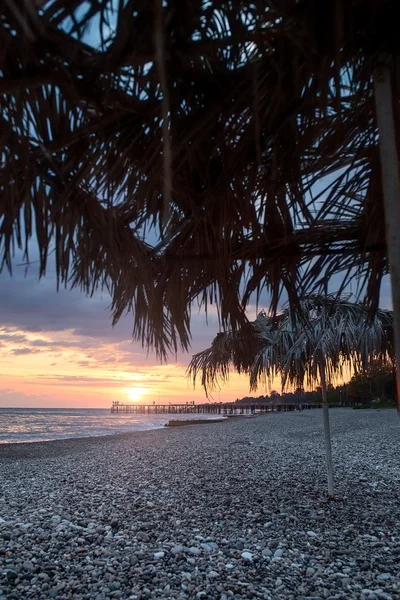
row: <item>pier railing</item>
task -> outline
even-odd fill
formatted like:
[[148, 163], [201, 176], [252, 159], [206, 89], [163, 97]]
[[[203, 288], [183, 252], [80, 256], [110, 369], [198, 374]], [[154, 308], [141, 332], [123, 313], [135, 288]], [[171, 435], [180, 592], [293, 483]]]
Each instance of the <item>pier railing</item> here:
[[270, 412], [286, 412], [298, 410], [307, 410], [315, 408], [321, 408], [322, 404], [318, 403], [299, 404], [247, 404], [225, 403], [204, 403], [200, 404], [188, 403], [180, 403], [158, 404], [154, 403], [142, 404], [138, 404], [134, 403], [126, 404], [114, 401], [111, 408], [111, 413], [120, 414], [197, 414], [212, 414], [227, 415], [256, 414]]

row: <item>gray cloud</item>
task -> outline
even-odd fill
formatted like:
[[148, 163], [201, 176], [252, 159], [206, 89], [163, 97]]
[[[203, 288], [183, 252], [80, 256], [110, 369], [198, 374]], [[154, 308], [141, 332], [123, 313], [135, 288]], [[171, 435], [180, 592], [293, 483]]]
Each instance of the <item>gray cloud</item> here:
[[36, 354], [40, 352], [38, 349], [34, 349], [25, 347], [21, 348], [11, 350], [11, 354], [15, 355], [15, 356], [32, 354]]
[[2, 333], [7, 330], [3, 329], [1, 330], [0, 331], [0, 340], [9, 342], [14, 343], [22, 343], [27, 341], [27, 339], [25, 335], [9, 333], [10, 332]]
[[[93, 349], [95, 358], [106, 364], [147, 365], [158, 364], [156, 357], [142, 348], [139, 343], [131, 343], [131, 319], [129, 315], [123, 318], [114, 328], [111, 323], [109, 294], [99, 292], [89, 298], [79, 291], [62, 289], [57, 293], [55, 273], [50, 268], [48, 276], [39, 281], [34, 266], [27, 270], [16, 267], [12, 278], [4, 272], [0, 277], [0, 340], [23, 345], [21, 354], [27, 354], [26, 348], [48, 348], [54, 353], [66, 348]], [[173, 356], [169, 361], [187, 365], [190, 355], [207, 347], [219, 329], [216, 313], [209, 313], [208, 324], [203, 313], [194, 312], [192, 318], [192, 348], [190, 354], [179, 353], [177, 357]], [[13, 328], [28, 332], [53, 333], [69, 330], [73, 332], [74, 340], [38, 340], [28, 341], [23, 334], [17, 334]], [[391, 298], [389, 278], [385, 277], [381, 292], [381, 306], [391, 308]], [[118, 345], [119, 355], [108, 352], [101, 357], [98, 352], [104, 345]], [[260, 309], [268, 305], [267, 297], [262, 295], [259, 305]], [[339, 285], [340, 276], [332, 282]]]
[[[1, 274], [0, 297], [0, 331], [5, 340], [40, 348], [49, 348], [56, 350], [67, 348], [95, 349], [107, 344], [123, 344], [123, 357], [131, 363], [158, 364], [156, 357], [131, 340], [131, 319], [129, 315], [123, 318], [116, 326], [112, 327], [109, 309], [110, 299], [106, 293], [99, 293], [89, 298], [79, 291], [62, 289], [57, 293], [55, 278], [51, 274], [39, 281], [32, 270], [28, 270], [27, 275], [15, 269], [15, 273], [11, 279], [8, 274]], [[195, 314], [192, 319], [193, 329], [193, 352], [199, 351], [209, 344], [218, 330], [217, 316], [211, 313], [208, 318], [208, 327], [204, 315]], [[76, 340], [38, 340], [28, 341], [24, 335], [17, 336], [12, 328], [35, 333], [48, 334], [71, 330]], [[190, 358], [188, 354], [178, 354], [178, 360], [186, 364]], [[107, 360], [114, 361], [114, 357], [109, 356]], [[170, 362], [175, 362], [174, 355]]]
[[28, 341], [29, 346], [36, 347], [41, 347], [46, 348], [46, 347], [57, 350], [64, 348], [94, 348], [98, 347], [101, 343], [88, 339], [79, 339], [72, 341], [61, 340], [51, 341], [39, 339], [35, 339], [37, 340]]
[[50, 348], [54, 348], [56, 346], [58, 347], [60, 344], [57, 342], [50, 341], [37, 339], [38, 340], [33, 340], [28, 342], [29, 346], [34, 347]]

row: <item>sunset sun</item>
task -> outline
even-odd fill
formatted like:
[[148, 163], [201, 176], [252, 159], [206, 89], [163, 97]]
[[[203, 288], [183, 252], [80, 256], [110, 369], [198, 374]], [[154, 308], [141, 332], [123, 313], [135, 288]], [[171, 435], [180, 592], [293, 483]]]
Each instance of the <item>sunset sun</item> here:
[[132, 388], [128, 390], [128, 395], [130, 400], [132, 401], [136, 401], [136, 402], [141, 400], [143, 395], [144, 395], [148, 392], [146, 388]]

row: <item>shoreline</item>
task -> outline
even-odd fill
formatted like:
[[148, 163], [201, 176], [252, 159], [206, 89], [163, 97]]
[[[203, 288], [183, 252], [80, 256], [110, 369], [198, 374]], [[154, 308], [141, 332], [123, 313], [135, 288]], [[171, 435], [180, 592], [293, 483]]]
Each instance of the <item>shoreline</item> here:
[[[8, 442], [0, 444], [0, 463], [3, 458], [9, 458], [8, 454], [13, 453], [18, 454], [20, 452], [20, 458], [40, 458], [39, 454], [52, 447], [57, 450], [67, 449], [80, 450], [80, 446], [92, 445], [94, 446], [100, 443], [112, 442], [114, 440], [146, 435], [156, 432], [165, 431], [166, 427], [162, 426], [158, 428], [143, 430], [135, 430], [127, 432], [121, 432], [117, 433], [93, 436], [61, 438], [50, 440], [46, 440], [27, 442]], [[28, 453], [28, 457], [23, 455]], [[33, 452], [29, 453], [32, 448]], [[26, 449], [26, 453], [23, 452]]]
[[[3, 460], [11, 461], [25, 459], [48, 458], [61, 456], [72, 453], [79, 453], [90, 447], [95, 448], [97, 445], [111, 443], [118, 440], [127, 440], [144, 437], [162, 432], [175, 431], [186, 425], [191, 425], [190, 419], [178, 426], [179, 427], [163, 425], [159, 427], [139, 430], [135, 430], [102, 435], [62, 438], [50, 440], [45, 440], [18, 442], [12, 442], [0, 443], [0, 465]], [[195, 422], [193, 425], [213, 425], [217, 422], [210, 419], [199, 423]], [[230, 419], [220, 419], [217, 423], [227, 423]]]
[[[31, 440], [11, 442], [0, 442], [0, 462], [3, 456], [2, 450], [15, 447], [35, 447], [47, 444], [60, 444], [65, 445], [77, 443], [85, 443], [86, 441], [105, 440], [112, 439], [116, 437], [120, 437], [141, 434], [163, 430], [174, 429], [178, 427], [193, 425], [204, 425], [220, 423], [231, 421], [253, 419], [264, 416], [262, 413], [257, 415], [227, 415], [227, 416], [205, 419], [171, 419], [165, 423], [158, 426], [145, 429], [134, 429], [126, 431], [120, 431], [113, 433], [100, 434], [96, 435], [76, 436], [72, 436], [63, 438], [59, 438], [39, 440]], [[171, 421], [174, 424], [170, 425]]]
[[[112, 422], [106, 425], [94, 423], [92, 430], [85, 428], [85, 431], [78, 427], [71, 431], [66, 436], [51, 437], [53, 432], [49, 430], [33, 437], [29, 437], [28, 429], [29, 427], [29, 422], [26, 423], [26, 431], [27, 435], [20, 436], [20, 439], [13, 439], [9, 440], [0, 438], [0, 457], [2, 448], [10, 446], [29, 445], [59, 442], [68, 442], [68, 440], [88, 440], [96, 438], [105, 438], [135, 433], [140, 433], [162, 429], [166, 427], [170, 420], [190, 423], [194, 420], [197, 424], [220, 421], [228, 420], [223, 417], [217, 417], [210, 413], [209, 418], [189, 419], [186, 415], [182, 415], [182, 419], [173, 418], [173, 415], [166, 413], [163, 419], [136, 421], [129, 428], [129, 421], [118, 423], [118, 419], [115, 428]], [[2, 438], [13, 437], [13, 424], [6, 424], [0, 428]], [[141, 415], [145, 417], [149, 415]], [[91, 431], [88, 435], [87, 431]]]

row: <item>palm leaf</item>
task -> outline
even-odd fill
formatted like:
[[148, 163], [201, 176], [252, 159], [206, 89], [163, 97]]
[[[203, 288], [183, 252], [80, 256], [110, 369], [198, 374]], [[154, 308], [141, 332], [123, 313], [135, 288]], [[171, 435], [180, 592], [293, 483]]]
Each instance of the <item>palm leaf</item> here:
[[[387, 266], [373, 90], [373, 68], [382, 51], [393, 55], [394, 105], [398, 113], [399, 62], [396, 3], [392, 0], [280, 1], [242, 3], [238, 0], [227, 3], [195, 1], [189, 3], [99, 0], [0, 0], [0, 107], [1, 111], [0, 236], [1, 263], [11, 269], [14, 244], [27, 251], [30, 239], [38, 240], [41, 275], [45, 272], [49, 251], [54, 250], [60, 283], [82, 285], [86, 291], [108, 284], [116, 320], [126, 311], [134, 308], [134, 336], [162, 353], [190, 343], [190, 308], [195, 298], [206, 308], [217, 298], [222, 324], [235, 330], [245, 324], [244, 307], [264, 290], [270, 293], [275, 310], [285, 288], [293, 308], [299, 308], [303, 292], [323, 292], [334, 273], [343, 272], [346, 281], [356, 276], [365, 283], [362, 291], [372, 312], [377, 309], [380, 282]], [[150, 229], [156, 240], [150, 249], [144, 241]]]
[[358, 302], [352, 302], [346, 297], [312, 295], [302, 298], [300, 314], [290, 310], [287, 305], [277, 317], [270, 317], [262, 311], [247, 330], [218, 334], [210, 348], [193, 356], [188, 368], [188, 373], [194, 381], [201, 375], [201, 383], [207, 393], [226, 382], [232, 369], [248, 374], [251, 388], [256, 389], [259, 384], [271, 381], [277, 376], [281, 377], [283, 388], [289, 385], [295, 387], [312, 386], [320, 381], [320, 363], [323, 356], [327, 381], [335, 381], [367, 369], [371, 363], [386, 363], [395, 365], [393, 338], [393, 311], [379, 309], [371, 319], [367, 306]]

